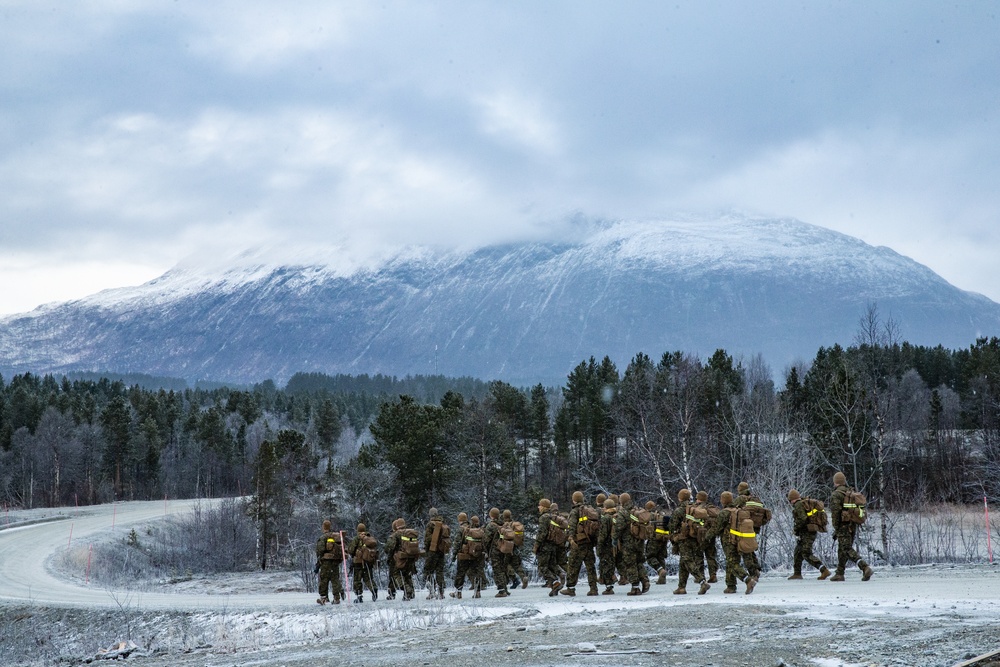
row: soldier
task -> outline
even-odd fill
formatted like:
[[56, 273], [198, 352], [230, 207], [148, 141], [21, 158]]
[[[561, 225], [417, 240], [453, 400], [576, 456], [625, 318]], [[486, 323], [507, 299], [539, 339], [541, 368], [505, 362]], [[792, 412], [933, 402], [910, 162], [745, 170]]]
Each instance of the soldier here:
[[[737, 490], [737, 496], [733, 499], [737, 508], [758, 509], [764, 511], [763, 505], [760, 501], [751, 491], [748, 483], [745, 481], [739, 483]], [[751, 576], [759, 581], [761, 569], [760, 564], [755, 551], [748, 554], [744, 554], [744, 562]], [[755, 521], [755, 526], [754, 531], [756, 536], [759, 536], [760, 528]]]
[[366, 586], [371, 593], [373, 602], [378, 599], [378, 590], [374, 578], [374, 572], [378, 565], [378, 544], [374, 537], [368, 533], [365, 524], [359, 522], [356, 536], [352, 539], [347, 548], [347, 553], [352, 559], [353, 590], [355, 594], [354, 603], [363, 603], [363, 590]]
[[629, 493], [622, 493], [619, 497], [619, 508], [615, 520], [614, 537], [615, 543], [621, 555], [623, 574], [631, 585], [631, 589], [627, 595], [639, 595], [649, 590], [649, 581], [645, 571], [644, 563], [645, 541], [645, 527], [639, 525], [633, 513], [634, 508]]
[[617, 513], [616, 502], [607, 497], [603, 503], [602, 511], [600, 519], [601, 523], [597, 546], [597, 555], [599, 559], [600, 575], [600, 582], [606, 587], [602, 595], [613, 595], [614, 591], [616, 559], [615, 547], [613, 539], [614, 525], [614, 518]]
[[495, 597], [503, 598], [509, 596], [508, 585], [508, 568], [509, 562], [506, 554], [501, 549], [501, 543], [503, 539], [501, 532], [503, 525], [499, 508], [494, 507], [489, 510], [490, 520], [485, 528], [485, 548], [489, 558], [497, 590]]
[[515, 533], [515, 539], [512, 553], [508, 555], [508, 576], [509, 586], [516, 589], [518, 582], [520, 582], [522, 589], [526, 589], [528, 585], [528, 577], [523, 566], [523, 556], [522, 552], [524, 536], [524, 528], [523, 523], [513, 521], [511, 510], [505, 509], [502, 513], [502, 519], [505, 530], [508, 528]]
[[461, 599], [465, 580], [470, 564], [471, 559], [466, 541], [470, 527], [467, 513], [461, 511], [457, 517], [459, 528], [457, 538], [453, 541], [452, 550], [452, 557], [456, 564], [456, 574], [454, 582], [456, 590], [448, 595], [456, 598]]
[[735, 516], [738, 511], [732, 492], [725, 491], [721, 493], [720, 502], [722, 507], [713, 525], [709, 527], [708, 535], [711, 539], [720, 538], [726, 560], [726, 587], [723, 593], [730, 594], [736, 593], [736, 583], [737, 579], [746, 583], [747, 589], [745, 594], [750, 594], [756, 584], [756, 579], [750, 576], [747, 570], [741, 563], [741, 553], [738, 547], [738, 528], [733, 528], [736, 523]]
[[[716, 537], [710, 539], [706, 536], [700, 545], [707, 568], [708, 580], [709, 584], [717, 582], [718, 559], [717, 554]], [[705, 509], [708, 515], [708, 525], [717, 518], [720, 508], [711, 503], [707, 491], [698, 491], [696, 498], [696, 504]]]
[[570, 596], [575, 596], [575, 587], [579, 577], [581, 566], [586, 566], [589, 589], [588, 596], [598, 596], [595, 549], [595, 545], [600, 527], [599, 516], [594, 508], [584, 504], [584, 494], [580, 491], [575, 491], [572, 496], [573, 506], [568, 519], [570, 534], [570, 550], [568, 565], [566, 587], [561, 593]]
[[429, 521], [425, 529], [424, 546], [426, 554], [423, 575], [428, 587], [428, 599], [444, 599], [445, 579], [444, 575], [445, 559], [450, 547], [450, 529], [436, 508], [429, 508]]
[[[404, 519], [398, 518], [392, 524], [393, 532], [386, 542], [385, 549], [389, 557], [395, 565], [395, 589], [403, 588], [403, 601], [409, 601], [414, 598], [413, 575], [416, 571], [416, 562], [417, 556], [413, 554], [413, 544], [416, 544], [416, 549], [419, 553], [418, 535], [415, 530], [407, 528]], [[392, 600], [393, 595], [389, 595]]]
[[[809, 511], [806, 506], [806, 501], [796, 489], [790, 489], [787, 498], [792, 506], [793, 516], [793, 533], [797, 540], [794, 551], [793, 574], [787, 578], [791, 580], [802, 580], [802, 566], [804, 560], [820, 571], [819, 581], [830, 577], [830, 571], [813, 552], [813, 546], [819, 531], [815, 523], [810, 521]], [[826, 530], [826, 521], [824, 517], [822, 530]]]
[[862, 581], [869, 581], [874, 572], [870, 565], [861, 559], [854, 546], [857, 528], [864, 515], [864, 507], [860, 508], [861, 512], [859, 522], [845, 519], [853, 514], [857, 515], [856, 503], [847, 502], [847, 497], [855, 493], [854, 489], [848, 486], [846, 482], [846, 477], [842, 472], [838, 471], [833, 478], [834, 489], [831, 496], [830, 504], [831, 516], [837, 544], [838, 563], [836, 572], [830, 581], [845, 581], [845, 569], [848, 561], [856, 562], [863, 574]]
[[319, 597], [316, 602], [323, 605], [330, 601], [328, 593], [332, 587], [334, 604], [339, 604], [344, 593], [340, 570], [343, 562], [344, 553], [341, 534], [332, 530], [331, 522], [326, 519], [323, 523], [323, 533], [317, 541], [315, 549], [319, 568]]
[[562, 587], [561, 572], [558, 563], [558, 552], [566, 541], [565, 528], [562, 522], [558, 520], [557, 514], [552, 511], [552, 504], [550, 500], [542, 497], [539, 501], [538, 508], [539, 514], [538, 529], [533, 548], [537, 563], [539, 574], [544, 578], [546, 587], [550, 588], [549, 596], [555, 596]]
[[667, 520], [654, 501], [647, 501], [645, 508], [651, 512], [654, 529], [653, 536], [646, 541], [645, 562], [657, 572], [658, 576], [656, 584], [661, 585], [665, 584], [667, 575], [666, 562], [670, 543], [669, 538], [670, 533]]
[[465, 539], [470, 557], [468, 570], [471, 587], [474, 591], [474, 598], [480, 598], [482, 589], [487, 585], [485, 570], [486, 553], [485, 548], [485, 530], [481, 527], [479, 516], [473, 516], [470, 520], [470, 526]]
[[[569, 537], [570, 533], [567, 531], [567, 539], [563, 544], [556, 549], [556, 563], [563, 588], [566, 583], [566, 573], [568, 568], [569, 542]], [[560, 511], [558, 504], [553, 501], [550, 508], [552, 514], [560, 518], [568, 525], [568, 513]]]
[[709, 590], [710, 586], [704, 575], [703, 566], [703, 555], [700, 548], [700, 541], [697, 533], [696, 518], [692, 513], [691, 492], [687, 489], [681, 489], [678, 493], [679, 506], [672, 512], [669, 529], [672, 541], [679, 547], [679, 587], [673, 592], [676, 596], [686, 594], [686, 585], [689, 575], [693, 577], [696, 583], [700, 584], [699, 595], [704, 595]]

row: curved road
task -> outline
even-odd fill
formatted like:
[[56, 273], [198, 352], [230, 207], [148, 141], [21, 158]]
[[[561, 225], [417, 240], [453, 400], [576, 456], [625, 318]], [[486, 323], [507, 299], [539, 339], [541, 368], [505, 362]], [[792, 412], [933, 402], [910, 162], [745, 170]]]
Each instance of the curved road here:
[[124, 603], [146, 609], [244, 609], [307, 608], [315, 605], [312, 597], [301, 593], [218, 595], [183, 593], [161, 593], [110, 589], [97, 585], [82, 585], [60, 579], [46, 567], [46, 561], [61, 549], [65, 550], [72, 543], [74, 548], [92, 541], [95, 535], [108, 531], [113, 527], [117, 531], [127, 530], [133, 525], [187, 512], [197, 503], [212, 502], [203, 500], [128, 502], [66, 510], [68, 514], [57, 519], [0, 529], [0, 602], [16, 602], [61, 607], [117, 607]]

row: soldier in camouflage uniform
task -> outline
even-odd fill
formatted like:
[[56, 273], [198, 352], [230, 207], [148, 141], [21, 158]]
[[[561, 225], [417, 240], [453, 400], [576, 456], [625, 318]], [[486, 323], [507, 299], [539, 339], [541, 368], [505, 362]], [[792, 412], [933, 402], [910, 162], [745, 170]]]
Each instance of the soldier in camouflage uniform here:
[[700, 584], [699, 595], [705, 594], [709, 590], [710, 585], [704, 575], [703, 564], [703, 555], [697, 534], [692, 535], [693, 530], [690, 525], [694, 518], [691, 514], [691, 492], [687, 489], [681, 489], [678, 493], [679, 504], [672, 514], [669, 528], [672, 540], [679, 547], [679, 584], [674, 594], [681, 595], [686, 594], [686, 585], [689, 575], [693, 577], [696, 583]]
[[[699, 546], [702, 551], [707, 570], [709, 584], [718, 582], [717, 576], [718, 567], [718, 555], [716, 541], [715, 537], [709, 538], [706, 536]], [[710, 502], [707, 491], [699, 491], [696, 496], [696, 504], [706, 510], [710, 517], [717, 517], [719, 508]]]
[[470, 559], [464, 547], [466, 538], [470, 525], [466, 512], [460, 512], [457, 517], [458, 523], [458, 529], [456, 537], [453, 541], [451, 551], [452, 559], [456, 564], [456, 573], [454, 581], [456, 590], [448, 595], [461, 599], [465, 580], [470, 564]]
[[368, 534], [365, 524], [359, 523], [357, 527], [357, 534], [347, 546], [347, 553], [352, 562], [352, 568], [353, 590], [355, 595], [354, 602], [359, 603], [363, 602], [363, 591], [366, 587], [371, 592], [373, 601], [378, 599], [378, 590], [373, 575], [378, 566], [377, 562], [369, 563], [364, 561], [359, 554], [365, 538]]
[[631, 527], [634, 522], [632, 518], [633, 508], [631, 497], [629, 493], [622, 493], [619, 497], [619, 508], [615, 519], [614, 536], [614, 541], [621, 555], [622, 566], [626, 579], [631, 585], [631, 589], [627, 595], [639, 595], [648, 591], [649, 587], [649, 581], [645, 571], [644, 561], [645, 549], [645, 535], [635, 535]]
[[747, 587], [746, 593], [750, 594], [756, 584], [756, 579], [750, 576], [747, 570], [741, 563], [741, 554], [739, 550], [737, 537], [731, 533], [733, 522], [732, 514], [737, 511], [732, 492], [726, 491], [720, 495], [721, 510], [716, 520], [709, 530], [707, 535], [713, 539], [720, 537], [726, 561], [726, 588], [723, 593], [730, 594], [736, 593], [736, 583], [737, 579], [746, 583]]
[[665, 584], [667, 575], [666, 562], [670, 545], [668, 523], [663, 520], [663, 514], [654, 501], [647, 501], [645, 506], [655, 518], [660, 516], [661, 520], [655, 522], [653, 537], [646, 541], [645, 562], [657, 572], [658, 576], [656, 584], [661, 585]]
[[[414, 597], [414, 588], [412, 578], [416, 571], [416, 558], [404, 559], [401, 564], [395, 560], [396, 553], [403, 550], [403, 536], [402, 531], [406, 529], [405, 519], [399, 518], [392, 523], [393, 532], [386, 541], [385, 550], [391, 563], [397, 567], [389, 569], [395, 569], [394, 577], [396, 590], [403, 588], [403, 601], [411, 601]], [[390, 594], [390, 600], [395, 594]]]
[[495, 597], [509, 597], [508, 584], [508, 571], [509, 560], [506, 554], [501, 551], [499, 542], [503, 539], [500, 532], [503, 525], [499, 508], [494, 507], [489, 510], [490, 519], [485, 528], [485, 548], [489, 558], [494, 578], [498, 591]]
[[546, 498], [541, 498], [538, 507], [539, 514], [538, 529], [533, 548], [537, 563], [539, 575], [543, 577], [547, 586], [550, 590], [549, 595], [554, 597], [563, 586], [561, 578], [562, 573], [558, 564], [558, 551], [562, 549], [562, 545], [556, 543], [549, 539], [550, 532], [555, 524], [551, 501]]
[[[487, 586], [487, 582], [485, 570], [486, 556], [486, 550], [481, 550], [479, 554], [470, 558], [468, 569], [468, 573], [470, 580], [470, 586], [474, 592], [473, 598], [481, 598], [481, 590]], [[470, 531], [481, 528], [479, 516], [473, 516], [470, 520]], [[466, 537], [467, 542], [472, 538]]]
[[[515, 541], [513, 552], [508, 555], [508, 585], [516, 589], [518, 581], [520, 582], [522, 589], [526, 589], [528, 585], [528, 577], [523, 566], [523, 559], [522, 546]], [[509, 524], [513, 524], [512, 514], [509, 509], [504, 509], [502, 513], [502, 520], [505, 526]], [[520, 528], [523, 541], [523, 523]]]
[[330, 601], [328, 592], [332, 588], [334, 604], [340, 604], [341, 599], [344, 595], [343, 583], [341, 579], [341, 570], [344, 554], [341, 533], [332, 530], [332, 526], [330, 520], [324, 520], [323, 525], [323, 533], [317, 541], [315, 548], [319, 566], [319, 597], [316, 602], [322, 605]]
[[829, 503], [831, 520], [834, 528], [834, 537], [837, 543], [838, 564], [836, 572], [830, 581], [844, 581], [846, 566], [849, 561], [856, 562], [863, 574], [862, 581], [869, 581], [874, 572], [872, 567], [861, 558], [854, 546], [857, 524], [843, 520], [844, 500], [846, 494], [853, 489], [846, 484], [846, 477], [843, 473], [838, 471], [833, 478], [834, 489]]
[[[424, 547], [426, 552], [423, 575], [429, 591], [427, 599], [444, 599], [445, 579], [444, 573], [445, 567], [445, 559], [450, 546], [447, 542], [444, 533], [447, 529], [442, 517], [436, 508], [430, 508], [429, 513], [429, 522], [425, 528]], [[435, 534], [439, 536], [435, 542]]]
[[597, 555], [599, 559], [600, 575], [600, 581], [605, 587], [602, 595], [614, 595], [613, 587], [616, 580], [615, 572], [616, 566], [616, 549], [613, 536], [615, 523], [614, 519], [617, 513], [616, 503], [611, 498], [606, 498], [603, 503], [601, 518], [601, 528], [598, 536]]
[[570, 537], [570, 551], [568, 563], [566, 587], [560, 593], [564, 595], [575, 596], [575, 587], [579, 577], [581, 566], [586, 566], [589, 588], [588, 596], [598, 596], [595, 548], [595, 540], [591, 539], [586, 524], [589, 520], [586, 510], [594, 511], [584, 504], [584, 496], [582, 492], [575, 491], [572, 496], [573, 506], [568, 518]]
[[[565, 543], [556, 550], [556, 562], [562, 584], [565, 588], [568, 565], [569, 548], [570, 546], [568, 538]], [[551, 508], [551, 513], [559, 516], [568, 523], [568, 514], [560, 510], [557, 502], [552, 502]]]
[[[737, 494], [734, 498], [734, 503], [737, 508], [744, 508], [752, 495], [748, 483], [744, 481], [739, 483], [737, 490]], [[744, 555], [744, 562], [751, 576], [759, 580], [761, 569], [759, 561], [755, 552], [753, 553]], [[760, 528], [755, 527], [755, 533], [759, 535]]]
[[821, 571], [818, 579], [823, 580], [830, 576], [830, 571], [813, 552], [813, 548], [818, 532], [809, 530], [810, 523], [807, 510], [800, 493], [795, 489], [790, 489], [787, 498], [792, 506], [793, 518], [793, 534], [797, 539], [794, 552], [793, 569], [793, 574], [787, 578], [791, 580], [802, 580], [802, 565], [804, 561]]

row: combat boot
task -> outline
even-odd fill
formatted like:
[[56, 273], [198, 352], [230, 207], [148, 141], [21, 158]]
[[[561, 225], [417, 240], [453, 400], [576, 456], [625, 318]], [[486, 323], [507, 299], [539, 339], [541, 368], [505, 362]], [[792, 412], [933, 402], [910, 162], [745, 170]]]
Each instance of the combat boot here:
[[614, 591], [613, 586], [609, 585], [608, 585], [602, 593], [602, 595], [615, 595]]
[[333, 604], [338, 605], [339, 605], [341, 601], [341, 597], [340, 596], [335, 594], [333, 600]]
[[728, 586], [724, 589], [723, 593], [726, 594], [735, 594], [737, 591], [736, 587]]
[[860, 561], [859, 566], [862, 570], [863, 574], [862, 581], [868, 582], [874, 573], [874, 569], [864, 561]]
[[618, 584], [619, 585], [623, 586], [628, 584], [629, 582], [627, 578], [623, 575], [619, 575]]
[[551, 589], [548, 595], [552, 597], [556, 596], [563, 585], [560, 580], [554, 580], [551, 585]]
[[560, 592], [562, 595], [571, 596], [571, 597], [576, 595], [575, 590], [575, 588], [569, 587], [562, 589]]
[[746, 581], [746, 590], [744, 593], [748, 595], [752, 593], [758, 581], [757, 577], [749, 577]]
[[357, 594], [353, 600], [353, 603], [358, 604], [362, 603], [363, 599], [361, 595]]
[[521, 580], [521, 588], [525, 590], [528, 586], [529, 581], [527, 576], [526, 574], [522, 574], [520, 578]]
[[587, 594], [587, 596], [596, 596], [598, 595], [598, 591], [597, 586], [596, 584], [591, 584], [590, 588]]
[[831, 576], [831, 571], [824, 565], [821, 569], [820, 574], [817, 580], [824, 580]]
[[510, 595], [508, 591], [502, 589], [497, 592], [495, 596], [497, 598], [502, 598], [507, 597]]
[[713, 583], [717, 583], [718, 581], [716, 573], [711, 573], [708, 579], [708, 583], [712, 584]]
[[377, 601], [378, 597], [378, 592], [377, 590], [373, 590], [372, 593], [372, 599], [373, 601]]
[[686, 590], [684, 587], [680, 587], [676, 589], [673, 592], [674, 595], [684, 595], [686, 594]]
[[698, 595], [703, 595], [707, 593], [711, 586], [707, 580], [702, 580], [698, 593]]
[[641, 591], [639, 587], [637, 586], [633, 586], [629, 592], [626, 594], [629, 596], [636, 596], [641, 595]]
[[642, 588], [641, 593], [644, 594], [648, 592], [650, 588], [650, 583], [648, 580], [644, 580], [640, 583], [642, 583]]
[[802, 580], [803, 578], [801, 572], [794, 572], [794, 573], [786, 579], [790, 580]]
[[665, 568], [660, 568], [658, 571], [657, 585], [665, 585], [666, 581], [667, 572]]
[[328, 597], [324, 596], [322, 597], [317, 598], [316, 602], [321, 605], [326, 605], [329, 601]]
[[845, 577], [843, 573], [839, 572], [837, 572], [828, 580], [832, 581], [841, 582], [845, 581]]

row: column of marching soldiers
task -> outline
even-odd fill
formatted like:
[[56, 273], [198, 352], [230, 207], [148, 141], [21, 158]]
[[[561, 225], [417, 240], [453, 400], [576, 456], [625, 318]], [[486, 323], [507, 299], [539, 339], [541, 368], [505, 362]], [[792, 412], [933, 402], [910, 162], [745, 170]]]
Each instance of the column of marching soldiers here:
[[[550, 594], [575, 596], [582, 567], [586, 569], [589, 596], [615, 594], [614, 585], [630, 586], [627, 596], [642, 595], [651, 589], [647, 565], [658, 574], [657, 584], [666, 584], [666, 561], [671, 552], [679, 557], [677, 595], [686, 594], [689, 577], [698, 585], [697, 594], [704, 595], [716, 581], [719, 568], [717, 545], [720, 541], [724, 556], [725, 594], [737, 593], [737, 582], [743, 582], [746, 594], [752, 593], [762, 572], [756, 552], [761, 529], [773, 515], [745, 481], [740, 483], [736, 493], [721, 492], [719, 505], [712, 504], [706, 492], [678, 491], [678, 506], [669, 514], [652, 501], [636, 506], [629, 493], [596, 496], [592, 506], [581, 491], [573, 492], [570, 512], [561, 512], [556, 504], [543, 497], [538, 504], [538, 527], [532, 546], [538, 572]], [[326, 520], [316, 546], [320, 604], [346, 599], [343, 582], [350, 569], [355, 603], [362, 603], [365, 588], [376, 601], [382, 582], [381, 555], [386, 555], [386, 591], [390, 600], [401, 590], [403, 601], [412, 600], [418, 560], [424, 559], [423, 577], [429, 591], [428, 599], [445, 599], [445, 570], [449, 556], [456, 564], [453, 598], [462, 599], [467, 580], [472, 597], [479, 598], [488, 584], [485, 567], [489, 562], [497, 598], [508, 597], [511, 590], [528, 587], [529, 578], [524, 569], [525, 527], [509, 510], [491, 509], [484, 526], [478, 517], [459, 512], [455, 531], [437, 509], [431, 507], [423, 536], [401, 518], [394, 520], [391, 534], [383, 545], [361, 523], [349, 541]], [[828, 505], [818, 499], [803, 497], [795, 488], [788, 492], [796, 541], [791, 579], [802, 579], [803, 562], [819, 571], [819, 580], [844, 581], [847, 562], [855, 562], [867, 582], [874, 572], [853, 547], [857, 529], [867, 518], [865, 496], [846, 484], [844, 473], [836, 472]], [[826, 531], [831, 518], [839, 559], [833, 574], [812, 551], [818, 534]]]

